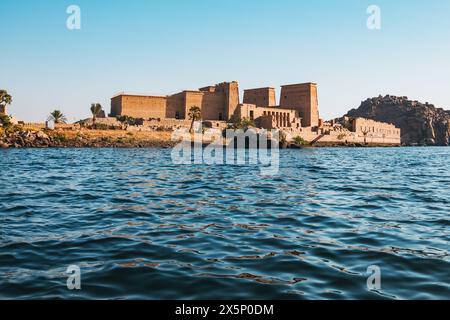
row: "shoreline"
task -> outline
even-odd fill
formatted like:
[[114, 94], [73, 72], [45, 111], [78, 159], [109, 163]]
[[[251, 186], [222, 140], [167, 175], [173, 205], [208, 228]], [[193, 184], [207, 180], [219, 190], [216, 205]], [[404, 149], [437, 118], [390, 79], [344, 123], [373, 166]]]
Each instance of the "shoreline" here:
[[[18, 126], [6, 134], [2, 128], [0, 128], [0, 149], [17, 149], [68, 148], [86, 149], [103, 148], [133, 149], [152, 148], [172, 148], [177, 145], [180, 141], [172, 141], [172, 131], [156, 131], [98, 130], [82, 128], [62, 127], [51, 130], [44, 129], [40, 126], [28, 127]], [[408, 147], [398, 145], [374, 143], [353, 143], [317, 142], [312, 145], [307, 144], [299, 145], [292, 142], [288, 142], [280, 145], [280, 149], [303, 149], [326, 148], [369, 148]], [[210, 144], [212, 141], [203, 141], [203, 147]]]

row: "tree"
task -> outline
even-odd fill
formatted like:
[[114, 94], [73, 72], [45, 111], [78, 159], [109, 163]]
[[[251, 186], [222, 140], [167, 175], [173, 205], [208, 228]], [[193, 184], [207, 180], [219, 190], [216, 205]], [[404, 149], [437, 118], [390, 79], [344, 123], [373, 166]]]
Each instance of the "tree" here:
[[6, 90], [0, 90], [0, 113], [2, 113], [6, 114], [6, 106], [11, 104], [12, 103], [12, 99], [11, 95], [8, 94]]
[[60, 111], [58, 110], [54, 110], [54, 111], [50, 113], [50, 115], [48, 119], [50, 121], [54, 121], [55, 124], [67, 123], [67, 119], [64, 114]]
[[366, 130], [365, 128], [362, 132], [364, 137], [364, 144], [367, 145], [367, 137], [370, 131], [370, 130], [366, 128]]
[[8, 128], [10, 127], [12, 123], [11, 124], [11, 119], [8, 115], [0, 113], [0, 125], [4, 128]]
[[201, 109], [197, 106], [193, 106], [189, 109], [188, 116], [191, 121], [190, 131], [188, 132], [192, 133], [193, 132], [194, 122], [197, 121], [201, 120], [202, 116], [201, 113]]
[[91, 106], [90, 111], [91, 109], [93, 125], [95, 125], [96, 120], [98, 115], [99, 115], [102, 110], [102, 106], [98, 103], [92, 103]]

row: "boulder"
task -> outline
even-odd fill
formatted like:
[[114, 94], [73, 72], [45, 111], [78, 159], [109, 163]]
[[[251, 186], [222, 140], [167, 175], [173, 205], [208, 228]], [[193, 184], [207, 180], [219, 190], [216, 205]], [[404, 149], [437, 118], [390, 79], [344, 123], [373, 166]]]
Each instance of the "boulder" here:
[[36, 138], [43, 140], [48, 140], [49, 138], [49, 136], [43, 132], [42, 131], [38, 131], [36, 134]]
[[0, 149], [9, 148], [10, 146], [10, 145], [4, 142], [0, 141]]

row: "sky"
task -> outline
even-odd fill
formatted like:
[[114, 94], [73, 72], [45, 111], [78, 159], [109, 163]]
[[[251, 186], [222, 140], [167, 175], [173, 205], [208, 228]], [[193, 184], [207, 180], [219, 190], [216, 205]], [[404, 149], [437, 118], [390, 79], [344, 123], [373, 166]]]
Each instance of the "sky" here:
[[[242, 89], [308, 82], [316, 82], [318, 86], [320, 115], [325, 119], [341, 116], [369, 97], [388, 94], [406, 96], [450, 110], [450, 0], [320, 0], [312, 1], [290, 0], [108, 0], [0, 0], [0, 89], [6, 89], [14, 98], [9, 110], [15, 117], [28, 122], [44, 122], [52, 110], [59, 109], [72, 121], [89, 117], [91, 103], [98, 102], [109, 112], [111, 97], [120, 91], [164, 95], [226, 81], [238, 80], [242, 94]], [[78, 5], [81, 11], [81, 30], [69, 30], [65, 24], [70, 15], [66, 11], [70, 5]], [[367, 27], [368, 14], [367, 9], [371, 4], [380, 7], [381, 29], [373, 30]]]

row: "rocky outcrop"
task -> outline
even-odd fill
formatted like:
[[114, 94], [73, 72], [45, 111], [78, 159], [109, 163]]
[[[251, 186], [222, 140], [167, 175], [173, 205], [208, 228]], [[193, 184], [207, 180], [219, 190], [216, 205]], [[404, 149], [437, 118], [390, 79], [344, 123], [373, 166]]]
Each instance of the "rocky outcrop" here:
[[391, 123], [402, 130], [402, 144], [407, 145], [425, 145], [450, 146], [450, 111], [446, 111], [431, 104], [408, 100], [408, 97], [398, 97], [388, 95], [384, 97], [380, 96], [375, 98], [370, 98], [363, 102], [358, 109], [353, 109], [347, 113], [347, 117], [362, 117], [378, 121]]
[[0, 138], [0, 148], [8, 148], [37, 147], [48, 147], [53, 143], [52, 139], [48, 135], [41, 131], [34, 132], [28, 131], [15, 131], [8, 134], [3, 134]]
[[79, 135], [72, 137], [67, 136], [60, 132], [49, 131], [47, 132], [41, 131], [15, 130], [14, 131], [0, 134], [0, 149], [9, 148], [65, 148], [69, 147], [76, 148], [154, 148], [152, 147], [164, 148], [173, 147], [175, 142], [158, 139], [146, 140], [136, 139], [132, 137], [128, 138], [110, 138], [100, 137], [96, 138]]

